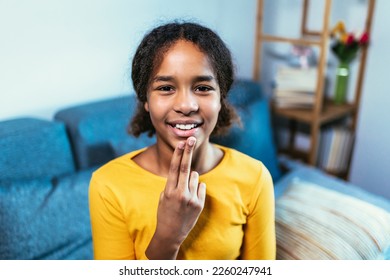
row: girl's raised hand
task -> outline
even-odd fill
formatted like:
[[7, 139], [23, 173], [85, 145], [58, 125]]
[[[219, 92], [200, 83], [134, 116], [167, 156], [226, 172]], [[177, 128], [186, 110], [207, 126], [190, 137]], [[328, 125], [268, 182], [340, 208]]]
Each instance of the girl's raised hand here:
[[195, 137], [189, 137], [186, 141], [179, 142], [175, 150], [171, 160], [167, 182], [164, 190], [161, 194], [157, 214], [157, 225], [155, 233], [145, 253], [149, 259], [176, 259], [176, 257], [181, 245], [195, 225], [204, 206], [206, 194], [206, 187], [204, 183], [199, 183], [199, 174], [195, 171], [191, 171], [192, 156], [196, 142]]

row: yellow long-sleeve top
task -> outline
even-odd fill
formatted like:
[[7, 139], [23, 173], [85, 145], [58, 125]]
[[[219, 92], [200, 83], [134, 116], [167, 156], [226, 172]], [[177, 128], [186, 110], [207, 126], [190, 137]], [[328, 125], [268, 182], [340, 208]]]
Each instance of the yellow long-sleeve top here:
[[[178, 259], [215, 259], [275, 259], [276, 250], [274, 212], [274, 195], [272, 179], [266, 167], [260, 162], [235, 150], [220, 146], [216, 146], [224, 151], [224, 157], [216, 167], [207, 173], [200, 175], [199, 181], [206, 183], [206, 199], [204, 208], [195, 226], [182, 245], [178, 255]], [[94, 259], [146, 259], [145, 252], [155, 231], [157, 219], [157, 210], [160, 194], [165, 187], [166, 178], [158, 176], [142, 168], [131, 159], [145, 149], [141, 149], [122, 156], [109, 162], [94, 173], [91, 180], [89, 194], [94, 253]]]

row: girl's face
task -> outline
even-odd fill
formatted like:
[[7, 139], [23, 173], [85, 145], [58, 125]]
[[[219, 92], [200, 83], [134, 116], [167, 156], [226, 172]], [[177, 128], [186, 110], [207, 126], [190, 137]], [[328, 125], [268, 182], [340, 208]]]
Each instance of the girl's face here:
[[162, 141], [173, 149], [176, 147], [178, 141], [186, 139], [191, 136], [197, 137], [197, 147], [208, 142], [211, 134], [217, 122], [219, 112], [221, 108], [220, 99], [220, 91], [217, 79], [206, 55], [200, 51], [198, 47], [192, 43], [184, 40], [179, 40], [165, 53], [161, 65], [153, 72], [155, 73], [149, 86], [145, 109], [149, 112], [152, 123], [155, 128], [158, 142]]

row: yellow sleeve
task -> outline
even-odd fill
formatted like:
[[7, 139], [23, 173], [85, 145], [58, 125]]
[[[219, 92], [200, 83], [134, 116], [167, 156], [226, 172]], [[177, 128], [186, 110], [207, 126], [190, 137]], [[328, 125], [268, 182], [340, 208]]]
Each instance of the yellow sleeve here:
[[273, 183], [272, 178], [268, 170], [263, 166], [258, 182], [257, 188], [249, 207], [250, 207], [250, 212], [247, 219], [247, 223], [244, 229], [244, 238], [241, 255], [241, 259], [250, 260], [272, 260], [276, 258], [276, 247], [275, 224], [275, 204]]
[[104, 184], [102, 180], [98, 180], [95, 173], [90, 181], [89, 194], [89, 202], [92, 231], [94, 258], [97, 259], [135, 259], [134, 246], [128, 231], [125, 219], [120, 207], [119, 203], [115, 195], [109, 187]]

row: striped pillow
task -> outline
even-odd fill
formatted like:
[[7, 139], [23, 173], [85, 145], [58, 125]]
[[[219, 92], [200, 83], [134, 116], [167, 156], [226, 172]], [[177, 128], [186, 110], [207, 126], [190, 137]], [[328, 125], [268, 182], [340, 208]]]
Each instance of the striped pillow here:
[[277, 259], [297, 259], [310, 260], [333, 259], [351, 260], [372, 259], [384, 259], [383, 253], [390, 245], [390, 213], [385, 210], [374, 205], [356, 198], [327, 189], [311, 183], [297, 181], [291, 184], [283, 195], [276, 200], [276, 226], [277, 248]]

